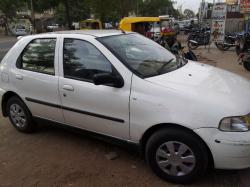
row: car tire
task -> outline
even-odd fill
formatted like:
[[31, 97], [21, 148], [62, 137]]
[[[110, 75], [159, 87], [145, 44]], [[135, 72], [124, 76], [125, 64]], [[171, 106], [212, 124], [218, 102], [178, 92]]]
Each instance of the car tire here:
[[205, 173], [208, 167], [209, 160], [208, 155], [209, 155], [206, 147], [202, 141], [195, 135], [184, 130], [176, 129], [163, 129], [158, 131], [151, 136], [147, 143], [146, 148], [146, 157], [147, 161], [152, 169], [156, 175], [165, 180], [174, 183], [185, 184], [189, 183], [193, 181]]
[[244, 38], [240, 38], [239, 40], [238, 38], [238, 43], [237, 41], [238, 45], [236, 45], [236, 53], [238, 56], [245, 51], [247, 47], [246, 44], [246, 40]]
[[17, 97], [12, 97], [8, 100], [7, 105], [7, 111], [9, 119], [13, 126], [19, 131], [25, 133], [30, 133], [34, 131], [36, 126], [32, 119], [32, 117], [31, 113], [28, 108], [24, 103], [22, 100]]
[[244, 68], [248, 71], [250, 71], [250, 62], [243, 62], [243, 64]]
[[230, 49], [230, 46], [228, 45], [226, 45], [222, 43], [215, 42], [215, 44], [218, 49], [222, 51], [226, 51]]

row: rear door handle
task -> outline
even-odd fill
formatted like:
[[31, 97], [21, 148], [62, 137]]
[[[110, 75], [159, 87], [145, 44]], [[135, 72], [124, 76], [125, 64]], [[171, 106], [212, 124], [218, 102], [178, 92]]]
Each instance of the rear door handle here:
[[23, 80], [23, 76], [18, 74], [16, 75], [16, 79], [21, 80]]
[[72, 91], [73, 92], [74, 91], [74, 87], [70, 85], [63, 85], [63, 89], [67, 91]]

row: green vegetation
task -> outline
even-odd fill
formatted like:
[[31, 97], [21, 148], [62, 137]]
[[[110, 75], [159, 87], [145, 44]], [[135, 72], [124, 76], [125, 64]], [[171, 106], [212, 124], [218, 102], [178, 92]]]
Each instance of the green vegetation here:
[[5, 16], [5, 33], [7, 34], [9, 31], [9, 21], [11, 21], [15, 18], [16, 14], [17, 11], [20, 10], [21, 7], [23, 7], [23, 1], [21, 0], [0, 0], [0, 11], [2, 11], [2, 12]]
[[[155, 16], [164, 15], [168, 14], [177, 17], [178, 13], [173, 7], [171, 0], [111, 0], [33, 0], [34, 11], [40, 13], [46, 10], [52, 9], [55, 10], [55, 17], [58, 23], [66, 26], [70, 26], [72, 22], [77, 22], [89, 18], [93, 15], [98, 19], [104, 22], [115, 22], [126, 16], [132, 15], [147, 16]], [[0, 11], [2, 11], [6, 18], [6, 23], [11, 20], [16, 16], [16, 12], [19, 10], [31, 9], [31, 0], [0, 0]], [[8, 28], [6, 24], [6, 33]]]

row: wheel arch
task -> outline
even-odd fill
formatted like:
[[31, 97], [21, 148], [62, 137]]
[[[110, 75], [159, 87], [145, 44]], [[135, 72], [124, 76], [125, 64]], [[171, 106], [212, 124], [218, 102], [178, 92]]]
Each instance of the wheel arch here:
[[7, 103], [10, 98], [16, 96], [14, 97], [18, 97], [22, 102], [24, 100], [16, 93], [12, 91], [7, 91], [2, 97], [2, 102], [1, 104], [2, 114], [5, 118], [6, 117], [8, 116], [7, 112], [6, 108], [7, 110]]
[[145, 155], [145, 151], [147, 143], [150, 137], [156, 132], [162, 129], [176, 129], [184, 131], [193, 135], [203, 143], [206, 148], [209, 155], [209, 165], [212, 169], [214, 166], [214, 161], [212, 153], [210, 149], [204, 140], [196, 133], [192, 130], [188, 128], [181, 125], [176, 124], [172, 123], [161, 123], [163, 124], [158, 124], [151, 127], [145, 132], [140, 140], [141, 149], [141, 153], [144, 155]]

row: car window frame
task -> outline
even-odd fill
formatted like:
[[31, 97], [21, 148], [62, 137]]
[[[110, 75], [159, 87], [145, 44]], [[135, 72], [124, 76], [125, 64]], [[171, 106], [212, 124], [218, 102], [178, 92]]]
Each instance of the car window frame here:
[[[58, 37], [46, 37], [42, 38], [38, 37], [39, 38], [35, 38], [29, 41], [25, 46], [19, 56], [16, 62], [16, 64], [15, 64], [17, 69], [19, 69], [23, 70], [37, 73], [51, 76], [56, 76], [56, 56]], [[33, 41], [37, 40], [41, 40], [44, 39], [54, 39], [55, 41], [54, 58], [54, 73], [50, 73], [39, 71], [33, 70], [26, 68], [21, 67], [22, 62], [22, 58], [24, 53], [28, 47]]]
[[[84, 82], [95, 84], [94, 83], [93, 79], [92, 81], [88, 79], [74, 77], [69, 76], [65, 77], [64, 64], [64, 48], [65, 40], [68, 39], [78, 40], [89, 43], [91, 45], [102, 54], [105, 59], [109, 62], [112, 68], [112, 73], [116, 73], [114, 74], [119, 77], [124, 81], [123, 77], [121, 75], [118, 71], [102, 51], [95, 45], [89, 41], [86, 40], [86, 39], [71, 37], [63, 37], [62, 40], [63, 40], [62, 45], [62, 74], [63, 78], [73, 80]], [[105, 86], [113, 87], [112, 85], [102, 85]]]

